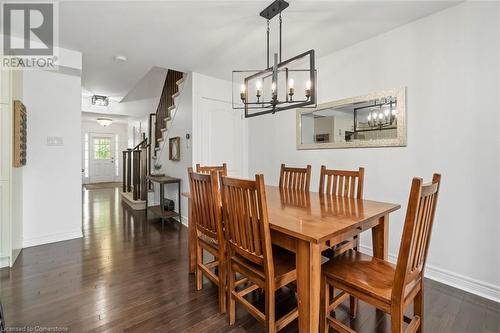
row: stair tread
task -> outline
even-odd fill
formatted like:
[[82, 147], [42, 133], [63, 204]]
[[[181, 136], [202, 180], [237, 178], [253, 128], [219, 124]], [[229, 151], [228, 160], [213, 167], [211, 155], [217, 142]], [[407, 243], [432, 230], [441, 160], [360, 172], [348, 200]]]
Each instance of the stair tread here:
[[167, 108], [169, 109], [166, 110], [170, 110], [169, 111], [176, 108], [176, 105], [173, 105]]
[[179, 85], [183, 83], [185, 81], [186, 77], [187, 76], [183, 76], [182, 78], [177, 81], [176, 82], [177, 85]]
[[172, 95], [172, 98], [175, 98], [179, 96], [180, 94], [180, 92], [176, 92], [176, 93]]

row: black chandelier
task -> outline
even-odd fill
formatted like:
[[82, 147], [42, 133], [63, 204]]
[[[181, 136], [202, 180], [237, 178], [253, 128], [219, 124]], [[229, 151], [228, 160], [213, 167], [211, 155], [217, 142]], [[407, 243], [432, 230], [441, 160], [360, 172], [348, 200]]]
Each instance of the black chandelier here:
[[362, 107], [358, 108], [355, 108], [355, 114], [357, 114], [359, 110], [364, 109], [368, 109], [368, 114], [366, 118], [366, 124], [369, 128], [376, 129], [389, 129], [396, 128], [397, 122], [397, 102], [396, 98], [391, 96], [387, 96], [374, 101], [372, 105]]
[[[260, 115], [299, 107], [316, 106], [316, 86], [315, 55], [312, 49], [282, 62], [282, 11], [289, 6], [288, 2], [281, 0], [276, 0], [259, 14], [267, 20], [266, 39], [266, 57], [267, 65], [265, 70], [236, 70], [232, 72], [233, 94], [233, 109], [244, 109], [246, 118]], [[270, 31], [269, 22], [275, 15], [279, 15], [279, 53], [274, 53], [272, 67], [270, 63], [269, 41]]]

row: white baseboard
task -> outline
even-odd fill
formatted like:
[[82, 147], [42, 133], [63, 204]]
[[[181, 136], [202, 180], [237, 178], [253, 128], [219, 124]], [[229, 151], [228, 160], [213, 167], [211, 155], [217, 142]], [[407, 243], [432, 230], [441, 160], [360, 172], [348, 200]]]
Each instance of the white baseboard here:
[[[500, 303], [500, 286], [496, 286], [492, 284], [469, 277], [430, 265], [426, 265], [425, 270], [425, 277], [436, 281], [477, 295]], [[360, 251], [367, 254], [372, 254], [372, 247], [360, 245]], [[389, 261], [393, 263], [397, 262], [397, 256], [393, 254], [389, 254]]]
[[48, 235], [26, 239], [23, 239], [23, 248], [41, 245], [51, 243], [68, 240], [78, 238], [82, 238], [83, 236], [82, 230], [79, 229], [77, 230], [67, 232]]
[[[188, 218], [185, 216], [181, 216], [181, 221], [182, 225], [186, 226], [187, 228], [188, 226]], [[176, 219], [178, 223], [179, 222], [178, 217], [174, 217], [175, 221]]]
[[10, 261], [9, 257], [0, 257], [0, 268], [9, 267], [10, 263]]

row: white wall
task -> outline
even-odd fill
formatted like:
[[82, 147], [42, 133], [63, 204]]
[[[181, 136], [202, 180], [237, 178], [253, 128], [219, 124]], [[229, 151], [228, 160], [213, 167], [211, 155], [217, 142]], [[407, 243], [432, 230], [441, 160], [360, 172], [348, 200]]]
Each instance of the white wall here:
[[243, 110], [232, 110], [231, 93], [231, 82], [193, 72], [193, 164], [199, 163], [203, 165], [220, 165], [227, 162], [228, 175], [236, 177], [248, 177], [248, 123], [243, 117]]
[[[429, 180], [433, 172], [442, 172], [443, 180], [427, 266], [427, 275], [439, 280], [500, 301], [499, 190], [500, 151], [499, 120], [499, 39], [499, 4], [495, 2], [466, 2], [317, 60], [319, 101], [324, 102], [402, 86], [407, 86], [408, 146], [399, 148], [382, 148], [297, 151], [295, 147], [295, 111], [289, 111], [249, 119], [249, 174], [264, 173], [268, 184], [277, 184], [280, 163], [295, 165], [313, 164], [312, 188], [317, 189], [320, 165], [325, 164], [330, 168], [351, 169], [366, 166], [365, 198], [401, 203], [402, 209], [391, 216], [390, 231], [390, 253], [393, 260], [398, 251], [411, 178], [417, 175]], [[364, 249], [371, 247], [369, 233], [365, 233], [362, 238]]]
[[[82, 160], [81, 169], [84, 169], [85, 165], [84, 164], [85, 138], [85, 134], [88, 133], [89, 135], [89, 144], [91, 144], [90, 139], [91, 133], [107, 134], [118, 135], [118, 153], [115, 157], [115, 161], [118, 165], [118, 174], [115, 178], [116, 181], [122, 181], [123, 167], [123, 156], [122, 152], [128, 148], [128, 124], [124, 123], [112, 123], [110, 126], [104, 127], [100, 125], [95, 121], [82, 121], [82, 132], [81, 136], [82, 152]], [[84, 177], [83, 180], [84, 183], [89, 181], [89, 179]], [[89, 164], [89, 168], [93, 167]], [[90, 155], [89, 157], [89, 161], [90, 163]], [[89, 172], [89, 176], [91, 175]], [[90, 153], [90, 146], [89, 151]]]
[[[82, 236], [81, 225], [82, 217], [81, 206], [81, 77], [46, 71], [25, 71], [23, 79], [23, 91], [24, 103], [28, 111], [27, 146], [27, 164], [23, 169], [23, 208], [24, 232], [23, 243], [25, 247], [74, 238]], [[63, 146], [47, 146], [47, 136], [63, 138]]]

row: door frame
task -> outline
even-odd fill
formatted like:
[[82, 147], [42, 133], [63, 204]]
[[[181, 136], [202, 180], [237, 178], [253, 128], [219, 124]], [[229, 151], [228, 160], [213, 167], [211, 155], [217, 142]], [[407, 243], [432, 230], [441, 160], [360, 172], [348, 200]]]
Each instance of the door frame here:
[[94, 157], [93, 159], [94, 153], [94, 138], [98, 138], [101, 137], [110, 139], [110, 146], [111, 154], [113, 161], [113, 175], [111, 180], [108, 181], [113, 182], [117, 181], [116, 168], [116, 163], [118, 163], [117, 156], [114, 156], [116, 151], [116, 134], [112, 133], [89, 132], [88, 150], [89, 154], [89, 162], [88, 169], [89, 173], [88, 182], [89, 184], [96, 183], [109, 182], [107, 181], [98, 181], [96, 182], [93, 178], [93, 167], [94, 167], [93, 163]]

